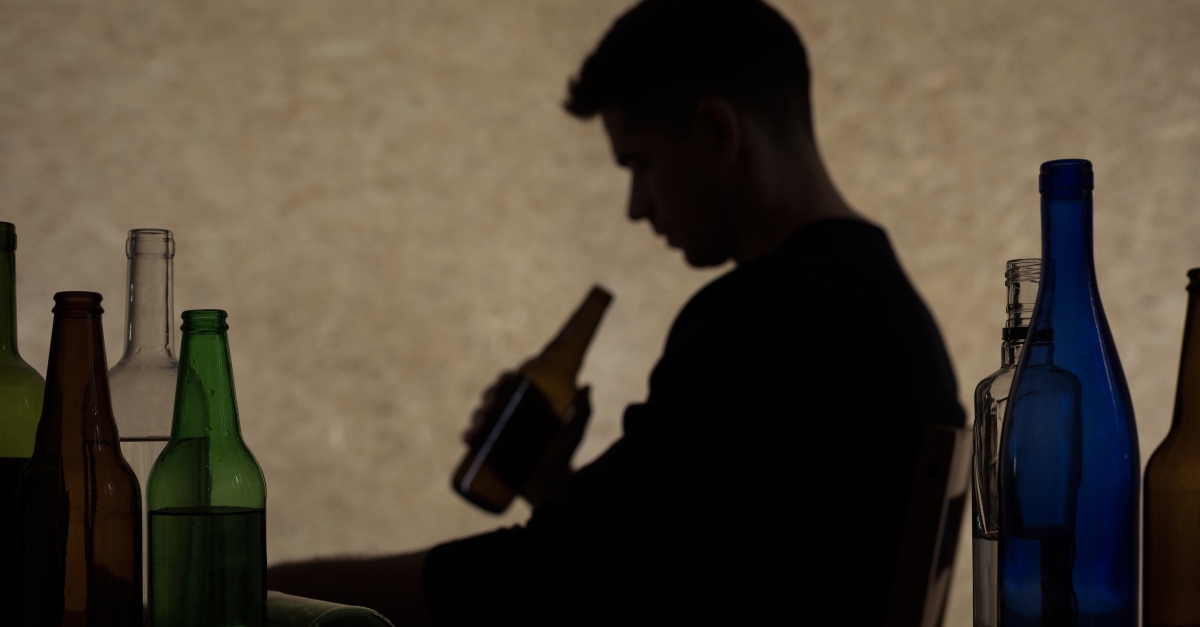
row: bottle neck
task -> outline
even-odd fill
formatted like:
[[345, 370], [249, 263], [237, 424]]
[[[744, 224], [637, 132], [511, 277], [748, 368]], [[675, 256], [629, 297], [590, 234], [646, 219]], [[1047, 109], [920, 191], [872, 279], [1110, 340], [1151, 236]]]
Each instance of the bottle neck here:
[[1200, 272], [1193, 270], [1194, 277], [1189, 288], [1188, 308], [1184, 331], [1182, 351], [1176, 395], [1176, 400], [1171, 431], [1194, 436], [1200, 436]]
[[169, 256], [161, 254], [133, 254], [129, 257], [125, 344], [122, 361], [131, 361], [153, 359], [174, 360], [172, 317], [173, 319], [173, 262]]
[[1043, 277], [1042, 288], [1052, 297], [1087, 295], [1095, 284], [1093, 248], [1093, 212], [1091, 192], [1086, 189], [1052, 189], [1042, 194], [1042, 239]]
[[1018, 363], [1020, 355], [1024, 345], [1024, 340], [1007, 340], [1002, 343], [1001, 368], [1009, 368], [1013, 367]]
[[[82, 312], [78, 310], [56, 311], [53, 323], [47, 373], [43, 417], [58, 423], [47, 428], [58, 428], [62, 438], [77, 433], [86, 441], [117, 446], [118, 435], [111, 408], [101, 314], [98, 295], [92, 312]], [[45, 443], [57, 447], [59, 443]], [[44, 444], [39, 436], [39, 446]]]
[[1041, 259], [1025, 258], [1009, 260], [1006, 264], [1005, 283], [1007, 293], [1006, 318], [1003, 334], [1002, 357], [1002, 367], [1007, 369], [1016, 365], [1028, 334], [1029, 327], [1036, 304], [1042, 264]]
[[580, 370], [585, 352], [593, 337], [603, 315], [611, 300], [611, 295], [598, 287], [593, 287], [585, 301], [571, 317], [553, 340], [545, 348], [538, 359], [548, 365], [552, 365], [557, 372], [566, 373], [574, 380]]
[[16, 330], [15, 263], [15, 251], [0, 249], [0, 356], [7, 355], [18, 356]]
[[185, 330], [181, 342], [180, 367], [176, 393], [171, 438], [241, 439], [240, 427], [227, 337], [224, 330]]

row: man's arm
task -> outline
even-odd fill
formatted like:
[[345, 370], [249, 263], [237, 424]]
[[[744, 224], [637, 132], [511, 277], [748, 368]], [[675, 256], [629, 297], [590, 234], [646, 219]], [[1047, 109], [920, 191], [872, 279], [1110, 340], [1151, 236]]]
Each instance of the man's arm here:
[[289, 594], [344, 604], [362, 606], [378, 611], [399, 627], [432, 625], [425, 599], [423, 580], [423, 569], [427, 551], [375, 558], [336, 558], [278, 565], [267, 569], [267, 588]]

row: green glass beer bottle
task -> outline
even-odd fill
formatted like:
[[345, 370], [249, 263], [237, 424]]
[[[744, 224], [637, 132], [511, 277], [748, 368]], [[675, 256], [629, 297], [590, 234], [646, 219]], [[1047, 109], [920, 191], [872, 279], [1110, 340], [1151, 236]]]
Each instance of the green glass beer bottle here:
[[214, 625], [265, 626], [266, 576], [265, 512], [266, 486], [260, 467], [241, 437], [227, 336], [226, 312], [219, 310], [184, 311], [175, 404], [170, 439], [151, 471], [149, 482], [149, 624], [156, 627], [206, 627]]
[[109, 394], [99, 294], [88, 292], [61, 292], [56, 294], [45, 397], [32, 457], [20, 476], [17, 489], [17, 542], [20, 618], [15, 624], [33, 627], [120, 627], [140, 625], [143, 615], [141, 597], [141, 493], [134, 473], [122, 456]]
[[13, 541], [15, 515], [14, 502], [17, 479], [32, 454], [44, 393], [44, 382], [38, 372], [22, 359], [17, 349], [15, 290], [15, 253], [17, 242], [14, 224], [0, 221], [0, 607], [12, 607], [15, 601], [15, 545]]

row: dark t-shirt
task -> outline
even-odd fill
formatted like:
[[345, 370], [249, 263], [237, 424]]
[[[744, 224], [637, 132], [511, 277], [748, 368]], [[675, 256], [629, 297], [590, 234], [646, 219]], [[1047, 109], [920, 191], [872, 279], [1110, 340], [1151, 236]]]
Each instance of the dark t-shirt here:
[[934, 321], [900, 268], [883, 231], [861, 221], [825, 220], [800, 228], [774, 253], [747, 262], [701, 289], [679, 314], [651, 377], [648, 399], [625, 410], [623, 437], [600, 457], [574, 475], [561, 496], [536, 508], [527, 524], [441, 545], [429, 553], [424, 574], [427, 599], [437, 624], [667, 624], [807, 620], [881, 624], [893, 576], [920, 434], [925, 423], [964, 425], [953, 372]]

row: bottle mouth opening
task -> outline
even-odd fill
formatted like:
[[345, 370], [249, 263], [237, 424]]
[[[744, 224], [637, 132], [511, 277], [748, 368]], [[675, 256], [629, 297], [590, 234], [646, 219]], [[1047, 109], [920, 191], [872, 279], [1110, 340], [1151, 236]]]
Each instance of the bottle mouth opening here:
[[1094, 189], [1094, 181], [1091, 161], [1083, 159], [1062, 159], [1044, 162], [1041, 166], [1039, 180], [1039, 193], [1070, 190], [1077, 191], [1090, 191]]
[[1009, 285], [1013, 282], [1037, 282], [1040, 280], [1041, 266], [1041, 258], [1021, 258], [1019, 259], [1013, 259], [1006, 262], [1005, 279], [1005, 284]]
[[228, 329], [227, 318], [227, 312], [219, 309], [203, 309], [201, 310], [187, 310], [182, 313], [183, 324], [180, 330], [187, 331], [223, 331]]
[[0, 222], [0, 250], [7, 251], [15, 251], [17, 247], [17, 237], [14, 224], [7, 222]]
[[169, 259], [173, 258], [175, 251], [174, 241], [172, 231], [165, 229], [146, 228], [130, 230], [127, 238], [126, 249], [127, 257], [132, 258], [136, 256], [148, 256], [163, 257]]
[[55, 306], [52, 310], [53, 313], [103, 313], [103, 309], [100, 304], [103, 299], [102, 295], [94, 292], [76, 291], [57, 292], [54, 296]]

